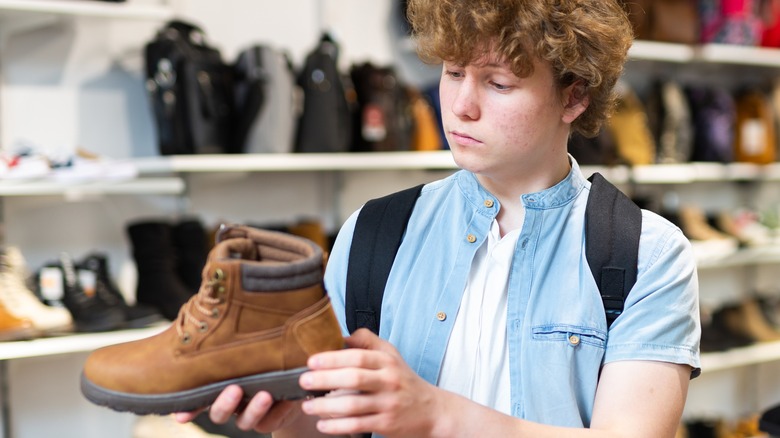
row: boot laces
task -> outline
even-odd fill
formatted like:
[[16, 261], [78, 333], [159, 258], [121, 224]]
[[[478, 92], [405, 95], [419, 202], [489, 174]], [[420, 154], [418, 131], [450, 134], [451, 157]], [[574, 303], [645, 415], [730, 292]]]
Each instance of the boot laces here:
[[191, 335], [184, 329], [188, 323], [196, 327], [197, 331], [202, 333], [208, 330], [208, 322], [203, 319], [199, 319], [198, 315], [215, 318], [219, 316], [218, 310], [215, 306], [223, 302], [222, 295], [224, 288], [222, 284], [224, 277], [224, 272], [219, 268], [214, 271], [213, 275], [196, 294], [181, 307], [177, 320], [176, 329], [178, 335], [185, 344], [191, 342]]

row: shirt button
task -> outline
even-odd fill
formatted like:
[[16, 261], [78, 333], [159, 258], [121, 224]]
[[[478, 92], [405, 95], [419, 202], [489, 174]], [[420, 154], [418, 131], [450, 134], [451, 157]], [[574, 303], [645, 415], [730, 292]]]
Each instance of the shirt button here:
[[571, 345], [575, 346], [579, 344], [580, 342], [580, 337], [576, 335], [570, 335], [568, 339]]
[[469, 243], [473, 243], [476, 242], [477, 239], [475, 235], [471, 234], [468, 234], [467, 236], [467, 240]]
[[484, 202], [484, 206], [488, 208], [492, 208], [494, 205], [494, 201], [491, 199], [486, 199]]
[[445, 320], [447, 316], [445, 312], [440, 312], [442, 311], [438, 312], [437, 311], [436, 317], [439, 321], [443, 321]]

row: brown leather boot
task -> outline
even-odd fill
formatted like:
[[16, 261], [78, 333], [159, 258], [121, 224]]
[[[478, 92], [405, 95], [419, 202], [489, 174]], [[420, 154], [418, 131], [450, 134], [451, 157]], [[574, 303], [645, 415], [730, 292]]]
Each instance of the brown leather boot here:
[[81, 392], [93, 403], [117, 410], [145, 414], [162, 414], [192, 410], [209, 405], [228, 384], [239, 384], [248, 397], [261, 390], [270, 392], [275, 399], [295, 399], [309, 395], [298, 386], [298, 376], [304, 372], [307, 358], [313, 353], [344, 348], [344, 342], [339, 325], [323, 287], [323, 252], [317, 245], [306, 239], [282, 233], [236, 226], [221, 229], [203, 272], [203, 281], [198, 293], [182, 306], [178, 317], [167, 330], [149, 338], [102, 348], [90, 354], [82, 371]]
[[39, 335], [39, 332], [35, 328], [30, 320], [26, 318], [18, 317], [12, 313], [0, 302], [0, 342], [23, 340], [29, 340]]

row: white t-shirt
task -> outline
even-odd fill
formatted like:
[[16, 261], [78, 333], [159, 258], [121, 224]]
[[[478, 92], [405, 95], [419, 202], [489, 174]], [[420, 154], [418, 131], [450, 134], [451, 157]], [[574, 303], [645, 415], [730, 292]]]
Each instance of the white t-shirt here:
[[520, 232], [520, 227], [501, 238], [498, 223], [494, 219], [488, 237], [476, 253], [445, 354], [439, 379], [438, 386], [466, 397], [476, 402], [507, 414], [511, 414], [509, 363], [506, 329], [507, 299], [507, 285], [514, 251]]

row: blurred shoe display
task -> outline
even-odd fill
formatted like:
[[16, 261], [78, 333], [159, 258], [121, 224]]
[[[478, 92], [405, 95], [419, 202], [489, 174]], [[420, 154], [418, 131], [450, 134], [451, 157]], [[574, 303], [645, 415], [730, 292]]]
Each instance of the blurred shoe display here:
[[38, 296], [47, 304], [66, 308], [70, 312], [77, 332], [99, 332], [119, 329], [124, 327], [125, 321], [125, 313], [115, 300], [106, 301], [104, 294], [97, 294], [94, 289], [85, 289], [79, 280], [75, 264], [69, 254], [63, 252], [57, 261], [47, 263], [36, 273], [35, 280]]
[[139, 328], [163, 321], [165, 319], [156, 308], [142, 304], [129, 305], [119, 289], [110, 277], [108, 259], [105, 254], [92, 252], [76, 265], [81, 286], [90, 293], [99, 295], [108, 305], [120, 307], [125, 315], [125, 328]]
[[30, 320], [19, 318], [10, 313], [4, 305], [0, 304], [0, 342], [10, 341], [27, 340], [37, 337], [39, 333], [35, 328]]
[[46, 305], [27, 286], [26, 281], [29, 275], [27, 271], [26, 262], [20, 250], [14, 246], [0, 247], [0, 301], [10, 313], [19, 318], [28, 319], [32, 324], [43, 336], [73, 331], [73, 319], [71, 313], [65, 308]]

